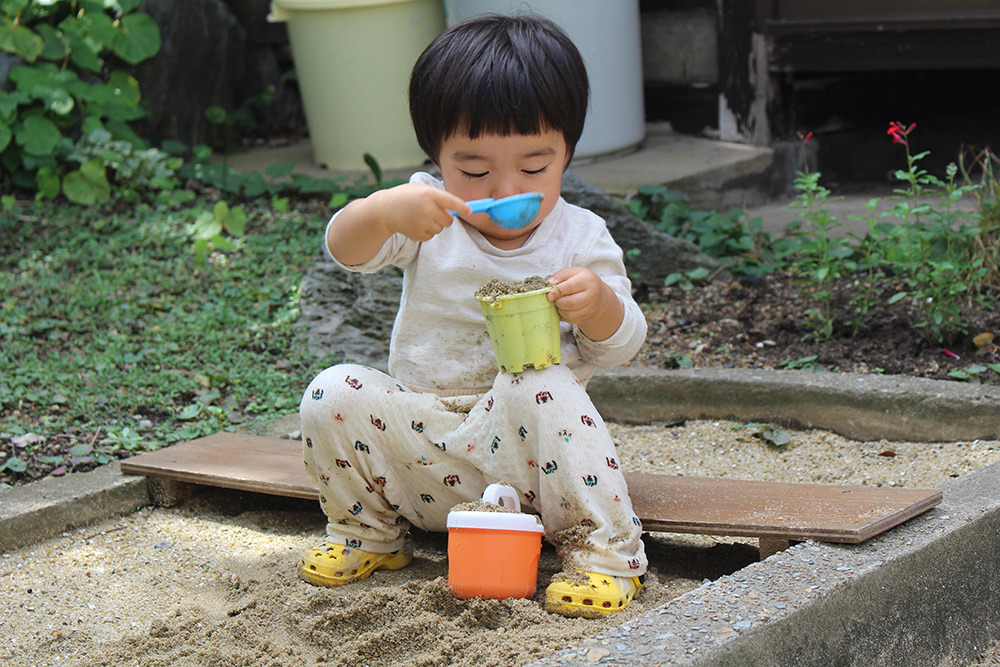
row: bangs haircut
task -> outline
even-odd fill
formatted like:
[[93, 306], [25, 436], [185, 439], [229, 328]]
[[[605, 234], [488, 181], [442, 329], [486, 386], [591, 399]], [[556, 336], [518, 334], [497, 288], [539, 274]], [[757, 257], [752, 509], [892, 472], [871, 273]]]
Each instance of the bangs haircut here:
[[534, 16], [479, 15], [457, 24], [438, 35], [417, 60], [411, 75], [409, 87], [410, 112], [418, 143], [433, 162], [438, 163], [441, 144], [448, 137], [462, 133], [473, 139], [483, 135], [532, 135], [551, 130], [561, 132], [566, 140], [569, 160], [582, 133], [589, 100], [589, 86], [586, 68], [577, 48], [561, 29], [549, 20]]

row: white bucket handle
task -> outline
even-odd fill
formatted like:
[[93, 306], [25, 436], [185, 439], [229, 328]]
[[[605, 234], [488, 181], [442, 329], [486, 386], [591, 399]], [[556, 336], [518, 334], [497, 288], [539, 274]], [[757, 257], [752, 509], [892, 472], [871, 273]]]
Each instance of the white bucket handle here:
[[515, 489], [507, 485], [493, 483], [489, 485], [484, 491], [482, 497], [483, 502], [498, 504], [508, 509], [512, 509], [519, 512], [520, 510], [520, 504]]

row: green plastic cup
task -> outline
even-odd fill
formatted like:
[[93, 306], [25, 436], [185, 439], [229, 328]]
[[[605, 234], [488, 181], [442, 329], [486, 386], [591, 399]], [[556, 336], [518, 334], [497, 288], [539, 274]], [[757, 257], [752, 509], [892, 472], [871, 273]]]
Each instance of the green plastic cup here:
[[499, 369], [504, 372], [517, 373], [529, 367], [541, 369], [561, 362], [559, 319], [555, 304], [546, 298], [551, 286], [534, 291], [493, 297], [477, 297], [483, 312]]

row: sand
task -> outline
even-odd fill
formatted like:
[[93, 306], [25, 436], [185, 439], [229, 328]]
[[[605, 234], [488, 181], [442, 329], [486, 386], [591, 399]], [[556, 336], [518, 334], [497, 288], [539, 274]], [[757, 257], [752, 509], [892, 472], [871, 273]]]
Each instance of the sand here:
[[[369, 580], [340, 588], [318, 588], [295, 578], [298, 553], [322, 540], [325, 524], [316, 503], [213, 490], [174, 508], [150, 508], [0, 555], [0, 613], [4, 630], [0, 646], [0, 664], [16, 667], [55, 665], [237, 665], [268, 666], [305, 665], [520, 665], [601, 632], [711, 580], [740, 569], [757, 559], [750, 540], [659, 534], [645, 536], [651, 567], [646, 587], [629, 609], [603, 620], [567, 619], [543, 611], [543, 589], [560, 568], [551, 545], [544, 548], [534, 600], [460, 601], [447, 590], [446, 535], [417, 533], [414, 564], [397, 572], [376, 572]], [[792, 431], [791, 443], [778, 449], [755, 435], [764, 429], [716, 421], [700, 421], [679, 428], [610, 425], [624, 470], [687, 475], [930, 488], [1000, 459], [1000, 441], [941, 443], [854, 442], [822, 431]]]

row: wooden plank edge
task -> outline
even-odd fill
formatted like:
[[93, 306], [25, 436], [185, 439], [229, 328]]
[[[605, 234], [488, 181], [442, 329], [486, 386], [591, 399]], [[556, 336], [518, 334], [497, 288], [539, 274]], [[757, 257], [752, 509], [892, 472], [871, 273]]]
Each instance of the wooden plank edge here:
[[202, 486], [227, 488], [237, 490], [304, 499], [317, 500], [319, 496], [318, 491], [315, 487], [307, 488], [302, 486], [289, 484], [266, 483], [259, 480], [247, 480], [231, 477], [224, 477], [188, 472], [177, 473], [159, 468], [150, 468], [140, 465], [131, 465], [127, 467], [122, 465], [122, 474], [142, 475], [154, 479], [167, 479]]
[[944, 498], [941, 490], [936, 490], [923, 500], [901, 509], [890, 515], [866, 525], [861, 531], [862, 541], [866, 540], [893, 528], [927, 511], [940, 504]]
[[864, 541], [860, 531], [856, 529], [823, 530], [776, 526], [748, 526], [740, 527], [713, 525], [677, 521], [645, 520], [640, 519], [644, 532], [661, 532], [734, 537], [767, 538], [800, 541], [810, 540], [848, 544], [858, 544]]

